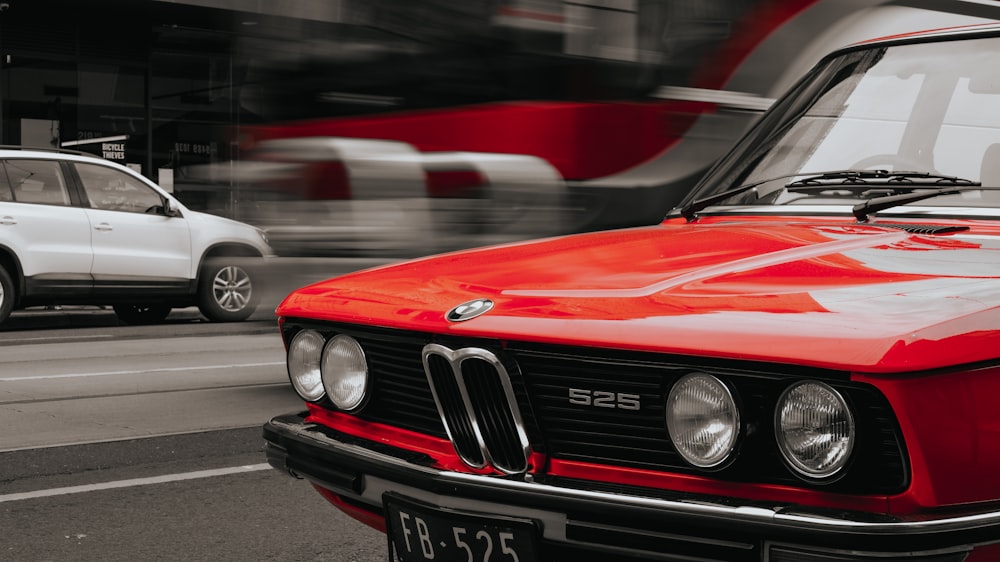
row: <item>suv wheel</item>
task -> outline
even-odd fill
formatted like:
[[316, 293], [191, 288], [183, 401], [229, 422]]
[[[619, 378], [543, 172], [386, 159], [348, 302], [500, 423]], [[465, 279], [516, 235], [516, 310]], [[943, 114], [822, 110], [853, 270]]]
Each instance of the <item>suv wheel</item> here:
[[171, 307], [166, 305], [147, 305], [125, 304], [119, 304], [112, 307], [117, 316], [122, 322], [132, 325], [153, 324], [162, 322], [167, 316], [171, 310]]
[[0, 266], [0, 323], [5, 322], [8, 318], [12, 311], [16, 297], [14, 284], [12, 278], [3, 266]]
[[199, 281], [198, 308], [211, 321], [219, 322], [244, 321], [255, 311], [259, 297], [255, 289], [250, 273], [243, 267], [224, 260], [215, 260], [207, 264], [203, 269]]

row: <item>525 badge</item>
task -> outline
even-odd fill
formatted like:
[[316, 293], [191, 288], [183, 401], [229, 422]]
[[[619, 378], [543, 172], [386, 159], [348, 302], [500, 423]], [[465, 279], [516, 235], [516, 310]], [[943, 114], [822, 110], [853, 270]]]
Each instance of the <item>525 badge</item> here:
[[637, 411], [641, 409], [640, 399], [640, 395], [629, 393], [573, 388], [568, 388], [568, 400], [570, 404], [603, 408], [629, 410], [633, 410]]

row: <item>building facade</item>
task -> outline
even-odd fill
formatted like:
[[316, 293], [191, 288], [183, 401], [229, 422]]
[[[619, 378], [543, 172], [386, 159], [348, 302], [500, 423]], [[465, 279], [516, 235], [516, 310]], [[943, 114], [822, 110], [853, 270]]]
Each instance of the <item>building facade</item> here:
[[[273, 58], [277, 51], [288, 50], [296, 38], [329, 36], [345, 25], [346, 14], [339, 0], [186, 0], [6, 0], [0, 4], [0, 144], [73, 149], [97, 154], [132, 167], [170, 190], [177, 180], [173, 171], [195, 164], [224, 161], [233, 157], [233, 144], [242, 125], [260, 122], [262, 115], [252, 106], [255, 93], [247, 77], [262, 52]], [[233, 194], [224, 193], [214, 200], [209, 190], [196, 190], [202, 201], [188, 201], [201, 208], [224, 210]]]

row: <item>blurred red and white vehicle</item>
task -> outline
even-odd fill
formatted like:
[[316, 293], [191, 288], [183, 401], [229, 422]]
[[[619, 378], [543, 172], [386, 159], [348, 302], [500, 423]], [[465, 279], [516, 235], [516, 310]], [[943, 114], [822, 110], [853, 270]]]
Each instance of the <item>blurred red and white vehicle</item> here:
[[272, 247], [281, 255], [413, 257], [468, 247], [569, 232], [570, 204], [564, 181], [550, 164], [537, 156], [495, 153], [441, 152], [424, 153], [404, 142], [338, 137], [299, 137], [261, 141], [234, 170], [243, 188], [241, 219], [267, 230]]
[[236, 217], [268, 229], [279, 253], [413, 256], [507, 240], [657, 223], [774, 100], [826, 52], [858, 40], [912, 30], [981, 23], [1000, 18], [997, 2], [900, 0], [755, 0], [740, 2], [602, 0], [598, 1], [508, 0], [491, 4], [493, 12], [478, 12], [482, 5], [426, 1], [384, 8], [371, 20], [372, 34], [310, 43], [296, 57], [278, 49], [270, 66], [265, 56], [252, 80], [261, 85], [261, 111], [270, 124], [240, 127], [241, 158], [254, 170], [258, 160], [288, 159], [282, 177], [239, 173], [233, 182], [240, 190]]

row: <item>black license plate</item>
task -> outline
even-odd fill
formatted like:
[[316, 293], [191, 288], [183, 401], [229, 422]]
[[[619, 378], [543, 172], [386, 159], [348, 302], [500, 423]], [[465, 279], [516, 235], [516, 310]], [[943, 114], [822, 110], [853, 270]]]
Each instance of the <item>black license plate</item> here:
[[421, 504], [394, 494], [385, 494], [383, 498], [389, 541], [389, 559], [401, 562], [449, 561], [472, 562], [538, 562], [537, 546], [538, 528], [529, 520], [496, 516], [483, 516]]

